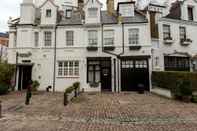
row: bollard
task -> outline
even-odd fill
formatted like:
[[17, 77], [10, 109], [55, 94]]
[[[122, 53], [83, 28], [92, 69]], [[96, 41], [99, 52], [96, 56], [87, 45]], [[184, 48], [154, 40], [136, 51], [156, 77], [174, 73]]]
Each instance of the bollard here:
[[0, 100], [0, 119], [2, 116], [2, 102]]

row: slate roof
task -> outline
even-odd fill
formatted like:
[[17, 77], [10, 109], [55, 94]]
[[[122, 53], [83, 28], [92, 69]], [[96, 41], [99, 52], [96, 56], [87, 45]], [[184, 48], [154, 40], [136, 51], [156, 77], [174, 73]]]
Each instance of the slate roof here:
[[171, 10], [170, 8], [170, 13], [165, 17], [167, 18], [176, 19], [180, 20], [181, 18], [181, 2], [179, 1], [175, 1], [177, 2], [172, 3]]
[[[62, 19], [59, 23], [59, 25], [81, 25], [82, 23], [82, 18], [80, 12], [73, 12], [71, 18], [66, 18]], [[125, 23], [147, 23], [148, 21], [146, 17], [146, 16], [141, 13], [137, 11], [135, 11], [135, 16], [133, 17], [123, 17], [122, 22]], [[117, 16], [109, 15], [107, 11], [101, 11], [101, 22], [104, 24], [116, 24], [118, 23], [118, 19], [115, 17]]]

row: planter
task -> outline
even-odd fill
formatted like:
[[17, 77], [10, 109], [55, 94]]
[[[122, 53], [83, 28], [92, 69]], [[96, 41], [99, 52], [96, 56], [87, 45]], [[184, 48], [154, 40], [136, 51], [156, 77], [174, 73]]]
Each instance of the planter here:
[[99, 87], [99, 83], [89, 83], [90, 87], [93, 88], [98, 88]]
[[107, 46], [103, 48], [105, 49], [103, 50], [111, 51], [115, 50], [115, 47], [113, 46]]
[[97, 51], [98, 49], [98, 47], [94, 46], [88, 46], [87, 49], [89, 51]]
[[192, 40], [190, 39], [182, 39], [181, 42], [182, 47], [183, 46], [187, 46], [191, 44], [192, 42]]
[[129, 46], [129, 49], [132, 50], [139, 50], [143, 47], [141, 46]]

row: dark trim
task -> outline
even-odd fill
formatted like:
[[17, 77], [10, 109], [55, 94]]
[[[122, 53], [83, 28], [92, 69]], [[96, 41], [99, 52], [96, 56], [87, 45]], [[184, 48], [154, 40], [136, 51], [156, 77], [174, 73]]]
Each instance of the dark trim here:
[[149, 55], [145, 55], [143, 56], [123, 56], [117, 57], [121, 60], [125, 60], [132, 59], [136, 60], [145, 59], [150, 59], [152, 57]]
[[152, 6], [160, 7], [165, 8], [167, 6], [158, 5], [150, 3], [149, 5]]
[[88, 51], [97, 51], [98, 49], [98, 47], [92, 46], [88, 46], [86, 47]]
[[111, 60], [111, 57], [87, 57], [87, 60], [90, 61], [106, 61]]
[[108, 51], [112, 51], [115, 50], [115, 46], [106, 46], [105, 45], [104, 50]]
[[141, 46], [129, 46], [129, 49], [132, 50], [139, 50], [143, 47]]

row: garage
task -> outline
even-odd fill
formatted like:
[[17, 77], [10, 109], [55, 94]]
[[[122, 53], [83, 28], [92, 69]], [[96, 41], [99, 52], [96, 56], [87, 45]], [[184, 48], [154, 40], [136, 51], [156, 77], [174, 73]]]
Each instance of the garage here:
[[139, 84], [145, 85], [143, 86], [146, 88], [144, 89], [149, 91], [149, 73], [148, 58], [144, 58], [139, 57], [141, 58], [122, 58], [121, 61], [121, 87], [122, 91], [138, 91], [139, 89]]

